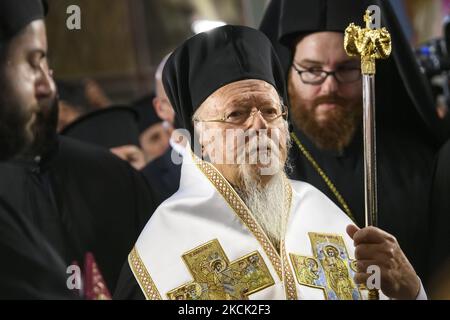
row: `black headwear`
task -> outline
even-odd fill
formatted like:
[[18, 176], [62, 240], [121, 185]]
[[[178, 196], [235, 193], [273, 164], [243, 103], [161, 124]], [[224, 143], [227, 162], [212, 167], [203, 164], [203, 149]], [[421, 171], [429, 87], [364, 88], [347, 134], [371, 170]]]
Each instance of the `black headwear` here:
[[44, 19], [45, 15], [46, 15], [48, 6], [46, 1], [38, 0], [0, 0], [0, 43], [9, 41], [12, 38], [33, 21]]
[[392, 38], [393, 53], [389, 59], [377, 62], [377, 117], [379, 124], [395, 127], [399, 125], [407, 125], [409, 129], [414, 128], [418, 134], [418, 128], [423, 128], [422, 135], [430, 138], [433, 143], [441, 143], [445, 137], [436, 113], [434, 100], [430, 87], [421, 73], [413, 53], [391, 6], [388, 1], [372, 0], [272, 0], [262, 21], [260, 28], [272, 41], [286, 73], [291, 66], [293, 57], [292, 48], [296, 39], [300, 36], [314, 32], [327, 31], [334, 31], [343, 32], [350, 22], [354, 22], [359, 25], [364, 25], [363, 18], [366, 9], [371, 5], [377, 5], [381, 8], [382, 26], [386, 27], [391, 34]]
[[79, 140], [110, 149], [111, 148], [127, 145], [132, 145], [139, 146], [138, 114], [130, 107], [115, 106], [93, 112], [81, 117], [71, 124], [62, 130], [61, 135], [67, 136]]
[[59, 100], [65, 102], [75, 109], [80, 111], [83, 113], [88, 112], [90, 108], [89, 103], [86, 97], [85, 92], [85, 87], [83, 83], [79, 82], [71, 82], [56, 80], [56, 83], [58, 91]]
[[152, 93], [144, 97], [133, 103], [133, 107], [137, 112], [139, 116], [139, 129], [140, 133], [144, 132], [148, 128], [155, 124], [163, 122], [163, 121], [157, 114], [154, 108], [153, 103], [153, 99], [155, 98], [155, 94]]
[[176, 112], [184, 127], [193, 135], [192, 117], [198, 107], [213, 93], [218, 89], [230, 83], [246, 79], [256, 79], [265, 81], [273, 85], [280, 95], [285, 99], [286, 95], [284, 77], [280, 63], [270, 42], [265, 35], [257, 30], [248, 27], [227, 25], [205, 33], [201, 33], [191, 38], [174, 51], [166, 63], [163, 73], [163, 82], [165, 90]]

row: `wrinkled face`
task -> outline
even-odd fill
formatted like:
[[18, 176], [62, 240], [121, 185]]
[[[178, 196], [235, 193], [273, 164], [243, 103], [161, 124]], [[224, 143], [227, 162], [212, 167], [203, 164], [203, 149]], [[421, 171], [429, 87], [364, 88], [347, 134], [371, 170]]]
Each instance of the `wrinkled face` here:
[[168, 130], [164, 126], [162, 122], [153, 125], [146, 129], [140, 136], [140, 144], [145, 154], [147, 162], [157, 158], [165, 153], [169, 146], [169, 140], [170, 138]]
[[2, 62], [0, 73], [0, 130], [1, 152], [4, 158], [10, 157], [44, 139], [46, 135], [46, 126], [51, 118], [56, 123], [55, 114], [57, 118], [56, 90], [47, 61], [47, 43], [45, 26], [43, 20], [37, 20], [28, 25], [23, 31], [11, 40], [6, 49], [5, 58]]
[[[283, 169], [287, 156], [288, 127], [283, 117], [279, 117], [272, 121], [267, 121], [275, 114], [280, 114], [283, 109], [277, 92], [273, 86], [262, 80], [242, 80], [227, 85], [219, 89], [207, 98], [194, 116], [196, 120], [195, 125], [204, 153], [229, 181], [235, 182], [239, 177], [239, 171], [243, 166], [250, 170], [255, 178], [266, 180]], [[242, 123], [236, 124], [235, 119], [246, 119]]]
[[322, 84], [307, 84], [303, 82], [294, 67], [300, 71], [309, 70], [314, 72], [322, 70], [327, 71], [338, 71], [344, 74], [350, 70], [361, 67], [358, 59], [348, 57], [344, 50], [343, 41], [344, 37], [342, 33], [332, 32], [319, 32], [302, 37], [295, 47], [293, 66], [289, 69], [288, 88], [291, 105], [291, 113], [294, 124], [299, 128], [321, 149], [338, 151], [347, 146], [351, 141], [361, 121], [362, 109], [362, 85], [360, 79], [350, 82], [338, 82], [335, 77], [329, 75]]

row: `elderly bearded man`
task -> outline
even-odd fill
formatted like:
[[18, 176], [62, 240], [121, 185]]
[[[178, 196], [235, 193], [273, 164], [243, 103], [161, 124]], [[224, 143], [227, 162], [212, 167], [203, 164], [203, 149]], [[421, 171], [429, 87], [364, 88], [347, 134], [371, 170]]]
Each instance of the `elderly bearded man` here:
[[[130, 254], [114, 297], [124, 299], [362, 299], [367, 297], [367, 291], [358, 286], [370, 276], [366, 272], [368, 265], [380, 266], [382, 298], [415, 299], [425, 296], [420, 281], [393, 236], [375, 228], [358, 229], [344, 213], [318, 190], [308, 184], [287, 179], [283, 169], [288, 150], [287, 110], [280, 99], [285, 97], [284, 75], [269, 40], [261, 32], [246, 27], [226, 26], [193, 37], [176, 50], [169, 59], [163, 73], [164, 86], [173, 106], [185, 127], [201, 144], [201, 151], [184, 158], [179, 191], [160, 206], [151, 218]], [[216, 148], [221, 145], [207, 130], [220, 130], [224, 141], [228, 130], [237, 130], [257, 133], [246, 137], [247, 148], [240, 148], [238, 143], [227, 144], [222, 150]], [[268, 146], [270, 165], [259, 160], [256, 164], [218, 163], [214, 161], [221, 154], [234, 159], [252, 157], [252, 152], [259, 152]]]

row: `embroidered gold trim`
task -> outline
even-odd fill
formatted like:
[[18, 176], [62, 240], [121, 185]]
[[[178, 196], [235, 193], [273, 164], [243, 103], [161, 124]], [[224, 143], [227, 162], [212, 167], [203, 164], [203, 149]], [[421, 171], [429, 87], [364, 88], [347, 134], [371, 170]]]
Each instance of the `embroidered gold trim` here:
[[286, 242], [282, 241], [281, 246], [283, 262], [285, 291], [287, 300], [298, 300], [295, 280], [290, 266], [288, 261], [286, 252], [285, 243]]
[[[285, 290], [287, 300], [297, 300], [297, 294], [296, 285], [292, 270], [287, 257], [286, 249], [285, 244], [285, 240], [283, 239], [280, 244], [280, 250], [282, 258], [283, 270], [283, 279]], [[288, 179], [284, 179], [285, 201], [284, 209], [286, 213], [285, 221], [285, 225], [286, 231], [289, 223], [292, 201], [292, 187]], [[286, 236], [286, 232], [287, 231], [283, 232], [284, 237]]]
[[147, 300], [162, 300], [161, 296], [157, 289], [157, 288], [152, 279], [140, 257], [138, 253], [136, 248], [134, 247], [130, 253], [128, 257], [128, 262], [131, 269], [139, 285]]
[[192, 152], [191, 153], [193, 160], [197, 166], [205, 175], [215, 187], [217, 190], [223, 197], [232, 209], [252, 233], [263, 248], [276, 271], [279, 278], [281, 281], [283, 279], [283, 275], [281, 258], [271, 242], [263, 231], [261, 227], [251, 213], [245, 204], [228, 182], [213, 165], [200, 159]]

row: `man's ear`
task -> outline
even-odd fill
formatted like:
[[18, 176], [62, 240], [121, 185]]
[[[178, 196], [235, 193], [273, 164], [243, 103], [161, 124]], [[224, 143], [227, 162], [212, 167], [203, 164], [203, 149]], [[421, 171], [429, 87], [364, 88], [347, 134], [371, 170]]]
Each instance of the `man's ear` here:
[[161, 102], [159, 98], [158, 97], [154, 97], [152, 102], [154, 109], [159, 118], [164, 119], [164, 117], [161, 106]]
[[205, 147], [208, 143], [209, 142], [208, 139], [204, 133], [205, 128], [205, 124], [201, 122], [194, 122], [193, 124], [196, 137], [197, 135], [198, 143], [199, 143], [201, 147], [201, 151], [202, 157], [206, 157], [207, 155], [206, 147]]

